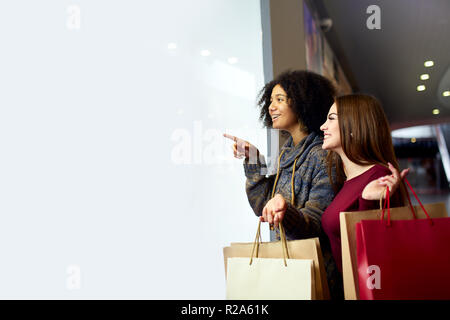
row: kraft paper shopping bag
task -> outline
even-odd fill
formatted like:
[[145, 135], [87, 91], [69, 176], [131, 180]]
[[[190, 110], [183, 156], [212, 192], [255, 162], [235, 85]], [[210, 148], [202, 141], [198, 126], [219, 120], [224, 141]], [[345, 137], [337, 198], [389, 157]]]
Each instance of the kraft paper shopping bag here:
[[[318, 238], [311, 238], [309, 239], [286, 241], [286, 245], [290, 260], [291, 259], [309, 259], [313, 261], [314, 274], [314, 285], [315, 289], [314, 298], [320, 300], [330, 299], [328, 285], [320, 244]], [[225, 274], [227, 277], [227, 270], [228, 258], [239, 257], [245, 257], [250, 258], [252, 254], [252, 250], [255, 245], [255, 242], [251, 243], [231, 243], [231, 245], [223, 248], [225, 270]], [[255, 252], [255, 256], [261, 258], [283, 258], [283, 252], [281, 249], [281, 241], [276, 242], [259, 242], [258, 250]], [[260, 223], [258, 223], [258, 231], [260, 227]]]
[[[359, 300], [358, 269], [357, 262], [356, 239], [356, 224], [364, 220], [378, 220], [381, 216], [381, 209], [371, 210], [355, 212], [340, 212], [341, 243], [342, 249], [342, 264], [345, 300]], [[447, 211], [444, 203], [436, 203], [432, 204], [425, 204], [424, 207], [431, 218], [438, 218], [447, 217]], [[403, 207], [391, 208], [391, 220], [404, 220], [413, 219], [411, 209], [408, 205]], [[418, 219], [425, 219], [426, 215], [419, 205], [413, 207], [416, 215]]]
[[310, 300], [315, 298], [314, 279], [314, 262], [310, 259], [287, 259], [285, 266], [283, 259], [265, 258], [254, 258], [251, 265], [249, 262], [251, 258], [228, 258], [227, 279], [227, 291], [226, 298], [236, 300]]
[[410, 185], [405, 179], [419, 203], [427, 218], [423, 219], [417, 219], [414, 211], [409, 212], [414, 219], [408, 220], [399, 220], [391, 221], [389, 194], [389, 189], [386, 190], [387, 220], [384, 220], [384, 208], [381, 220], [363, 220], [356, 224], [356, 234], [359, 295], [362, 300], [414, 300], [437, 299], [446, 300], [450, 299], [450, 251], [447, 247], [450, 243], [450, 218], [431, 218]]

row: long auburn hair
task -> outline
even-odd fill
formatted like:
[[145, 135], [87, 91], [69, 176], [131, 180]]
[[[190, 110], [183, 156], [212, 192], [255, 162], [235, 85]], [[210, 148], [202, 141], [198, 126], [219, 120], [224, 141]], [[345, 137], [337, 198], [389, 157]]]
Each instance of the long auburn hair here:
[[[339, 124], [341, 144], [342, 149], [349, 160], [359, 165], [367, 165], [378, 164], [387, 167], [388, 161], [399, 171], [399, 166], [396, 158], [392, 141], [390, 126], [379, 100], [371, 96], [362, 94], [352, 94], [336, 97], [335, 100]], [[327, 158], [328, 170], [331, 183], [336, 193], [343, 185], [346, 178], [341, 157], [335, 152], [329, 151]], [[403, 204], [405, 202], [406, 190], [401, 182], [400, 189]], [[335, 169], [335, 178], [333, 179], [333, 171]]]

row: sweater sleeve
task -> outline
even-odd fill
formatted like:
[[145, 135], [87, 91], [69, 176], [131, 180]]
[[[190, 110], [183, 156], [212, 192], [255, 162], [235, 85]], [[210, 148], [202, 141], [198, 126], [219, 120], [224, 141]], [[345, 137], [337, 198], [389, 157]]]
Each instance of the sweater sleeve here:
[[260, 156], [256, 164], [251, 164], [247, 161], [244, 161], [244, 169], [247, 180], [246, 181], [246, 193], [250, 204], [256, 216], [262, 216], [262, 211], [267, 202], [269, 201], [274, 182], [274, 176], [266, 177], [267, 168], [264, 157]]
[[308, 199], [303, 207], [297, 208], [289, 203], [285, 215], [283, 225], [289, 238], [294, 239], [299, 239], [319, 236], [322, 232], [321, 219], [322, 214], [331, 202], [334, 196], [334, 193], [330, 184], [325, 163], [325, 159], [323, 159], [319, 165], [310, 187]]

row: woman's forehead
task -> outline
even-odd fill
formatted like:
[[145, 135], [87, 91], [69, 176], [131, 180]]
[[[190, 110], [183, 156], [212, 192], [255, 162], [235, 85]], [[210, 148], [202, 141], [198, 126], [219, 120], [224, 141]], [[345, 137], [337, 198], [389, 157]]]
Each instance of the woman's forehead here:
[[337, 108], [336, 103], [332, 103], [334, 104], [330, 107], [329, 113], [337, 113]]
[[278, 84], [276, 85], [275, 85], [272, 91], [272, 96], [274, 96], [281, 95], [286, 96], [286, 93], [282, 87]]

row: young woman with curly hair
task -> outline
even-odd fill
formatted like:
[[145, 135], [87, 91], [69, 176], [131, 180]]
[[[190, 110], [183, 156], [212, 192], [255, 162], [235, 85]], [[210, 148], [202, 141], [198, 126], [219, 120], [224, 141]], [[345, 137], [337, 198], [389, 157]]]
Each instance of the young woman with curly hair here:
[[333, 260], [329, 242], [322, 228], [322, 214], [335, 196], [327, 173], [326, 160], [327, 152], [322, 149], [322, 140], [320, 126], [334, 100], [335, 90], [331, 82], [322, 76], [306, 71], [286, 71], [264, 86], [259, 96], [260, 118], [266, 127], [283, 130], [289, 133], [290, 137], [281, 149], [278, 161], [278, 172], [276, 176], [267, 176], [265, 159], [253, 145], [246, 141], [227, 134], [224, 136], [235, 141], [234, 148], [234, 157], [245, 158], [244, 167], [246, 178], [246, 191], [249, 202], [255, 213], [263, 221], [274, 223], [276, 227], [282, 218], [286, 236], [289, 240], [319, 237], [332, 298], [343, 298], [342, 280]]

